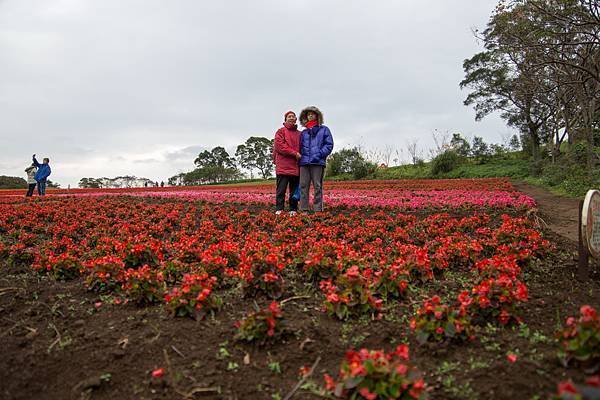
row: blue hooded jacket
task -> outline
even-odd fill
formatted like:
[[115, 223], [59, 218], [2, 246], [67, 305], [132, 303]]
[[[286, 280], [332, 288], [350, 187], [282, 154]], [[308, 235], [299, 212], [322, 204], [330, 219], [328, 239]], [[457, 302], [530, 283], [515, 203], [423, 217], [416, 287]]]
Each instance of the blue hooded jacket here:
[[305, 129], [301, 134], [301, 144], [300, 149], [301, 157], [299, 161], [300, 166], [313, 165], [317, 165], [326, 166], [326, 159], [332, 152], [334, 144], [331, 132], [330, 132], [329, 128], [323, 125], [318, 125], [309, 129]]
[[38, 168], [38, 169], [34, 177], [35, 180], [39, 182], [44, 181], [46, 180], [51, 173], [51, 169], [49, 165], [50, 164], [41, 164], [37, 161], [35, 157], [33, 157], [33, 162]]

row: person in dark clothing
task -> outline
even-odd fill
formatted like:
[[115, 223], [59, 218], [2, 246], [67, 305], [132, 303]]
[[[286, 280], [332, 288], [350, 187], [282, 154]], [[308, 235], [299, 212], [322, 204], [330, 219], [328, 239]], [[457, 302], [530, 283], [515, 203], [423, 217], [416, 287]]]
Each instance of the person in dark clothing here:
[[276, 131], [274, 141], [274, 158], [276, 173], [276, 214], [278, 215], [282, 213], [285, 207], [285, 196], [289, 187], [289, 206], [291, 216], [296, 213], [298, 205], [298, 199], [295, 199], [293, 195], [297, 188], [299, 183], [299, 168], [298, 161], [301, 157], [300, 152], [300, 133], [297, 128], [296, 121], [296, 113], [289, 111], [284, 114], [284, 125]]
[[49, 163], [49, 158], [44, 158], [41, 164], [36, 160], [35, 153], [32, 158], [33, 160], [33, 164], [38, 168], [36, 173], [34, 177], [37, 183], [38, 193], [40, 196], [44, 196], [46, 191], [46, 185], [48, 176], [51, 174], [51, 169]]
[[323, 124], [323, 114], [317, 107], [311, 106], [305, 108], [300, 114], [300, 122], [306, 129], [302, 131], [300, 151], [301, 157], [299, 161], [300, 167], [300, 190], [301, 194], [299, 207], [301, 211], [309, 211], [309, 197], [310, 185], [312, 184], [314, 192], [314, 200], [313, 207], [314, 211], [323, 211], [323, 191], [322, 189], [326, 160], [333, 150], [334, 143], [332, 135], [328, 127]]

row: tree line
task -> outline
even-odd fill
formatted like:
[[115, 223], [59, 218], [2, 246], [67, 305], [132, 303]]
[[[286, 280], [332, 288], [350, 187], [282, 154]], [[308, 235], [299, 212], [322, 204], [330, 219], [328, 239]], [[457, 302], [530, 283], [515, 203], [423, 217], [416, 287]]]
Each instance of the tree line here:
[[273, 140], [264, 137], [252, 136], [244, 143], [237, 146], [235, 155], [230, 155], [224, 147], [218, 146], [209, 151], [204, 149], [194, 161], [195, 168], [191, 171], [178, 174], [168, 178], [169, 185], [191, 185], [212, 184], [240, 180], [245, 178], [244, 169], [249, 171], [250, 179], [254, 179], [254, 172], [257, 171], [260, 178], [267, 179], [273, 175]]
[[585, 146], [586, 161], [589, 175], [599, 159], [594, 148], [598, 140], [594, 137], [600, 127], [600, 6], [596, 0], [504, 0], [499, 2], [483, 32], [476, 31], [476, 35], [483, 43], [484, 50], [463, 62], [465, 77], [459, 85], [470, 90], [463, 104], [474, 107], [477, 121], [498, 110], [509, 126], [517, 128], [521, 134], [523, 147], [536, 162], [542, 157], [541, 146], [545, 146], [549, 155], [554, 162], [564, 149], [563, 143], [573, 144], [582, 142]]

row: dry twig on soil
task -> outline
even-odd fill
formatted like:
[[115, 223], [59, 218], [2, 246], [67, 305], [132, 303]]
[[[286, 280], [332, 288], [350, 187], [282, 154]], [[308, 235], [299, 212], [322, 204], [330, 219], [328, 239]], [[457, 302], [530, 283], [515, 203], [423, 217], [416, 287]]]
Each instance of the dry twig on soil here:
[[313, 373], [316, 367], [322, 358], [319, 356], [313, 364], [310, 369], [295, 386], [284, 398], [284, 400], [290, 400], [296, 392], [306, 381]]
[[307, 299], [311, 298], [311, 296], [307, 296], [306, 295], [302, 296], [295, 296], [285, 299], [280, 302], [280, 306], [282, 306], [286, 303], [290, 301], [291, 301], [299, 299]]
[[62, 340], [62, 337], [60, 333], [56, 327], [53, 323], [50, 323], [49, 326], [54, 329], [54, 330], [56, 333], [56, 338], [50, 345], [47, 350], [47, 351], [49, 354], [52, 349], [52, 348]]

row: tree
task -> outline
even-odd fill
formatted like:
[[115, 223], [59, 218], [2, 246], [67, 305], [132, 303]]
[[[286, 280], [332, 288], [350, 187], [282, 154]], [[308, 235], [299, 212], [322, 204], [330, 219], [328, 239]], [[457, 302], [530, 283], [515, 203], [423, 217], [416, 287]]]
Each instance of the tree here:
[[507, 150], [503, 145], [495, 143], [491, 143], [489, 146], [488, 150], [488, 154], [493, 156], [496, 157], [502, 157], [506, 155]]
[[376, 169], [376, 165], [366, 160], [364, 156], [361, 153], [358, 147], [347, 149], [343, 149], [332, 154], [328, 157], [327, 170], [328, 175], [332, 176], [351, 173], [354, 179], [361, 179], [365, 177]]
[[450, 146], [448, 142], [449, 137], [449, 133], [447, 131], [442, 133], [436, 129], [432, 133], [432, 138], [434, 142], [435, 147], [429, 150], [430, 156], [433, 158], [441, 154], [450, 149]]
[[81, 178], [78, 184], [79, 188], [102, 188], [102, 180], [99, 178], [95, 178], [89, 177], [91, 178]]
[[461, 159], [459, 155], [453, 150], [446, 150], [446, 151], [438, 155], [432, 159], [431, 167], [431, 171], [433, 175], [438, 175], [442, 173], [446, 173], [452, 170], [460, 163]]
[[[531, 54], [530, 59], [514, 58], [515, 64], [522, 65], [526, 62], [531, 70], [537, 74], [539, 83], [543, 78], [552, 93], [551, 104], [555, 115], [549, 127], [555, 137], [555, 150], [560, 149], [560, 143], [568, 133], [570, 142], [582, 140], [587, 142], [587, 165], [590, 179], [596, 159], [593, 147], [593, 132], [600, 106], [600, 8], [597, 1], [583, 0], [516, 0], [509, 3], [502, 0], [492, 18], [490, 27], [494, 29], [498, 49], [508, 54]], [[558, 132], [564, 127], [562, 135]]]
[[60, 184], [54, 182], [49, 179], [47, 179], [46, 184], [48, 188], [60, 188]]
[[208, 166], [194, 169], [194, 170], [184, 174], [183, 179], [184, 186], [207, 184], [213, 184], [225, 182], [241, 178], [241, 175], [236, 168], [232, 168], [222, 167], [218, 165]]
[[412, 163], [416, 166], [421, 158], [420, 155], [421, 154], [417, 146], [417, 141], [415, 138], [415, 140], [407, 142], [407, 150], [411, 158]]
[[470, 153], [470, 145], [466, 139], [462, 137], [460, 133], [454, 133], [450, 142], [450, 148], [457, 154], [462, 157], [468, 157]]
[[[501, 0], [481, 37], [486, 51], [465, 62], [466, 77], [461, 86], [469, 86], [474, 90], [470, 99], [480, 109], [501, 109], [498, 97], [513, 108], [503, 114], [509, 124], [528, 134], [522, 141], [523, 149], [531, 149], [534, 159], [539, 159], [539, 143], [546, 142], [553, 144], [553, 159], [560, 150], [560, 145], [566, 136], [569, 142], [586, 141], [588, 172], [592, 173], [596, 158], [592, 144], [594, 127], [597, 123], [600, 104], [600, 9], [596, 0]], [[477, 68], [476, 58], [481, 55], [489, 59], [484, 68]], [[488, 71], [496, 72], [501, 79], [489, 80], [478, 78], [491, 76]]]
[[506, 120], [510, 126], [514, 126], [530, 136], [532, 145], [532, 155], [534, 159], [539, 159], [539, 147], [541, 140], [539, 130], [545, 120], [549, 114], [539, 99], [540, 95], [527, 75], [519, 73], [518, 69], [511, 62], [512, 57], [506, 56], [492, 45], [488, 44], [489, 50], [477, 54], [470, 59], [464, 61], [463, 66], [466, 75], [464, 80], [460, 82], [460, 87], [473, 89], [463, 103], [468, 106], [473, 105], [476, 112], [475, 120], [480, 120], [495, 111], [500, 111], [502, 118]]
[[509, 149], [513, 151], [517, 151], [521, 150], [521, 144], [519, 139], [517, 135], [515, 134], [511, 137], [508, 147], [509, 145]]
[[183, 173], [183, 172], [168, 178], [168, 184], [171, 186], [180, 186], [184, 185], [184, 180], [186, 173]]
[[229, 156], [229, 154], [221, 145], [213, 148], [210, 152], [206, 150], [199, 154], [194, 162], [197, 167], [196, 169], [185, 174], [183, 180], [183, 185], [193, 185], [211, 183], [220, 183], [240, 178], [241, 175], [236, 166], [235, 158]]
[[123, 187], [127, 188], [136, 187], [142, 187], [147, 182], [152, 183], [151, 179], [129, 175], [125, 175], [123, 176], [119, 176], [112, 178], [105, 177], [97, 178], [89, 177], [81, 178], [78, 184], [79, 188], [119, 188]]
[[235, 168], [235, 159], [229, 156], [228, 152], [221, 146], [218, 146], [213, 148], [210, 152], [206, 150], [199, 154], [197, 158], [194, 161], [194, 163], [197, 167], [201, 168], [209, 166], [218, 166], [224, 168]]
[[250, 137], [244, 144], [238, 145], [235, 155], [241, 167], [248, 169], [252, 172], [253, 169], [258, 169], [263, 179], [267, 179], [272, 175], [273, 169], [273, 140], [262, 137]]
[[489, 156], [489, 150], [488, 146], [480, 136], [474, 136], [472, 141], [471, 152], [472, 155], [478, 163], [485, 163]]
[[392, 161], [392, 156], [395, 150], [397, 153], [397, 150], [392, 146], [388, 144], [386, 144], [383, 149], [382, 152], [382, 159], [383, 163], [387, 166], [390, 166], [390, 161]]

